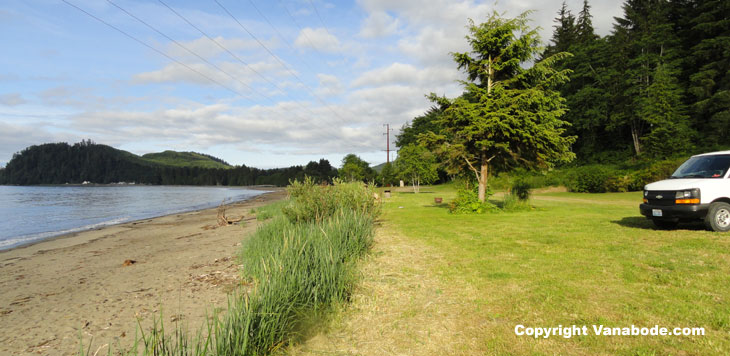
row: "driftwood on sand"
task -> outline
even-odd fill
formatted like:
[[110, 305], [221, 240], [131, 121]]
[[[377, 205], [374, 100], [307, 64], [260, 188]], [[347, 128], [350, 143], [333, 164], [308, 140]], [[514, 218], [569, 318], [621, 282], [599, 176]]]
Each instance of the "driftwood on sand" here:
[[218, 226], [225, 226], [234, 224], [239, 222], [243, 220], [244, 216], [241, 216], [237, 218], [230, 218], [226, 217], [225, 213], [226, 209], [226, 206], [224, 205], [225, 201], [223, 201], [219, 206], [217, 210], [217, 222]]

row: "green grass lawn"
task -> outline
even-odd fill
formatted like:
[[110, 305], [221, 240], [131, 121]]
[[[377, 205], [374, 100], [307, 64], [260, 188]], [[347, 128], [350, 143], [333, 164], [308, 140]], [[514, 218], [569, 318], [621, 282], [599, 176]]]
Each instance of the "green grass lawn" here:
[[[653, 224], [639, 214], [641, 192], [594, 194], [559, 193], [536, 194], [532, 200], [533, 210], [476, 215], [451, 215], [445, 205], [456, 195], [453, 186], [422, 187], [421, 193], [394, 192], [392, 197], [385, 199], [383, 218], [386, 226], [413, 243], [427, 246], [444, 255], [429, 267], [445, 285], [457, 291], [461, 302], [470, 312], [464, 324], [477, 325], [478, 351], [490, 354], [540, 354], [705, 355], [730, 353], [730, 235], [705, 231], [701, 224], [686, 226], [670, 231], [653, 230]], [[595, 324], [610, 327], [705, 327], [706, 336], [594, 336], [590, 327]], [[514, 335], [516, 324], [532, 327], [589, 326], [589, 336], [541, 339]], [[434, 205], [434, 197], [443, 197], [444, 204]]]

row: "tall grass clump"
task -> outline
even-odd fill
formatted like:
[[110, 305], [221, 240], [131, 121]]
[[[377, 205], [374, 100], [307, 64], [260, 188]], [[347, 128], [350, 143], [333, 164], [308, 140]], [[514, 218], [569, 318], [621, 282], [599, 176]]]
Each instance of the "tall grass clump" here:
[[261, 355], [269, 353], [295, 339], [311, 315], [315, 315], [349, 299], [357, 277], [356, 259], [367, 251], [372, 244], [373, 226], [371, 217], [352, 211], [342, 210], [323, 222], [301, 224], [293, 223], [284, 218], [278, 218], [260, 229], [256, 235], [245, 243], [241, 256], [244, 276], [256, 286], [252, 292], [237, 298], [237, 303], [222, 322], [222, 327], [217, 329], [226, 331], [216, 337], [218, 354], [231, 355]]
[[350, 210], [372, 216], [379, 214], [380, 207], [375, 198], [376, 190], [374, 186], [366, 185], [360, 182], [345, 183], [335, 179], [333, 185], [323, 185], [315, 184], [313, 180], [307, 177], [302, 181], [292, 181], [287, 189], [290, 199], [288, 204], [282, 208], [284, 214], [291, 222], [320, 222], [332, 215], [339, 210]]
[[304, 182], [293, 181], [288, 189], [290, 200], [283, 210], [284, 216], [274, 218], [270, 223], [259, 228], [254, 236], [244, 242], [240, 256], [243, 274], [254, 286], [251, 293], [240, 295], [217, 329], [225, 332], [216, 332], [216, 352], [222, 355], [261, 355], [270, 353], [294, 340], [310, 317], [348, 300], [356, 281], [357, 273], [357, 259], [371, 247], [374, 229], [374, 220], [379, 212], [373, 189], [360, 183], [336, 183], [332, 186], [314, 184], [312, 180], [306, 178]]
[[244, 241], [239, 257], [242, 268], [242, 276], [253, 286], [229, 297], [228, 311], [214, 317], [193, 339], [179, 329], [169, 334], [165, 334], [162, 324], [154, 326], [152, 331], [140, 339], [131, 350], [115, 353], [125, 355], [207, 355], [228, 356], [267, 355], [295, 341], [316, 320], [340, 304], [348, 301], [357, 280], [357, 261], [373, 245], [374, 221], [380, 211], [373, 188], [359, 183], [336, 183], [331, 186], [313, 184], [312, 180], [307, 179], [302, 182], [294, 181], [289, 188], [290, 199], [282, 209], [283, 214], [274, 216], [268, 223], [259, 227], [253, 236]]

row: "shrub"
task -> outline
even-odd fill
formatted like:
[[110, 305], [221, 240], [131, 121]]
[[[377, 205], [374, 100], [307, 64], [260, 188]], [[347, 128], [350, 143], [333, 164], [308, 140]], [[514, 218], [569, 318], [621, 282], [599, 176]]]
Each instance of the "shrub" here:
[[568, 181], [566, 185], [569, 190], [575, 192], [603, 193], [604, 192], [610, 191], [610, 182], [620, 176], [622, 176], [620, 172], [608, 166], [598, 165], [590, 165], [573, 169], [569, 176]]
[[[498, 210], [498, 207], [486, 200], [483, 202], [478, 201], [478, 186], [474, 183], [467, 180], [456, 184], [462, 185], [457, 191], [457, 195], [456, 199], [449, 203], [449, 209], [451, 213], [476, 213], [480, 214], [486, 212]], [[488, 186], [487, 188], [486, 197], [488, 198], [492, 193]]]
[[649, 167], [633, 172], [629, 177], [629, 190], [636, 191], [642, 190], [645, 185], [653, 182], [665, 179], [671, 176], [674, 171], [688, 158], [683, 156], [683, 158], [660, 161], [650, 165]]
[[529, 199], [531, 192], [531, 185], [527, 180], [523, 179], [518, 179], [512, 184], [511, 189], [511, 194], [519, 200], [521, 201], [525, 201]]

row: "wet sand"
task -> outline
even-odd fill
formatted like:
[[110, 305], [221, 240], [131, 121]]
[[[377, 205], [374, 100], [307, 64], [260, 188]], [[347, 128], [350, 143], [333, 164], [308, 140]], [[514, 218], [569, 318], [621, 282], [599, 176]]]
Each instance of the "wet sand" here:
[[161, 311], [166, 328], [170, 331], [175, 323], [182, 323], [195, 333], [215, 307], [225, 307], [228, 293], [241, 283], [236, 258], [242, 240], [256, 229], [257, 222], [250, 209], [286, 197], [282, 189], [246, 201], [227, 205], [226, 216], [230, 218], [244, 217], [242, 224], [217, 227], [217, 208], [142, 220], [68, 235], [28, 246], [0, 252], [0, 355], [74, 355], [78, 353], [81, 339], [87, 347], [93, 338], [91, 353], [107, 354], [106, 344], [128, 346], [133, 343], [139, 320], [143, 328], [148, 328]]

